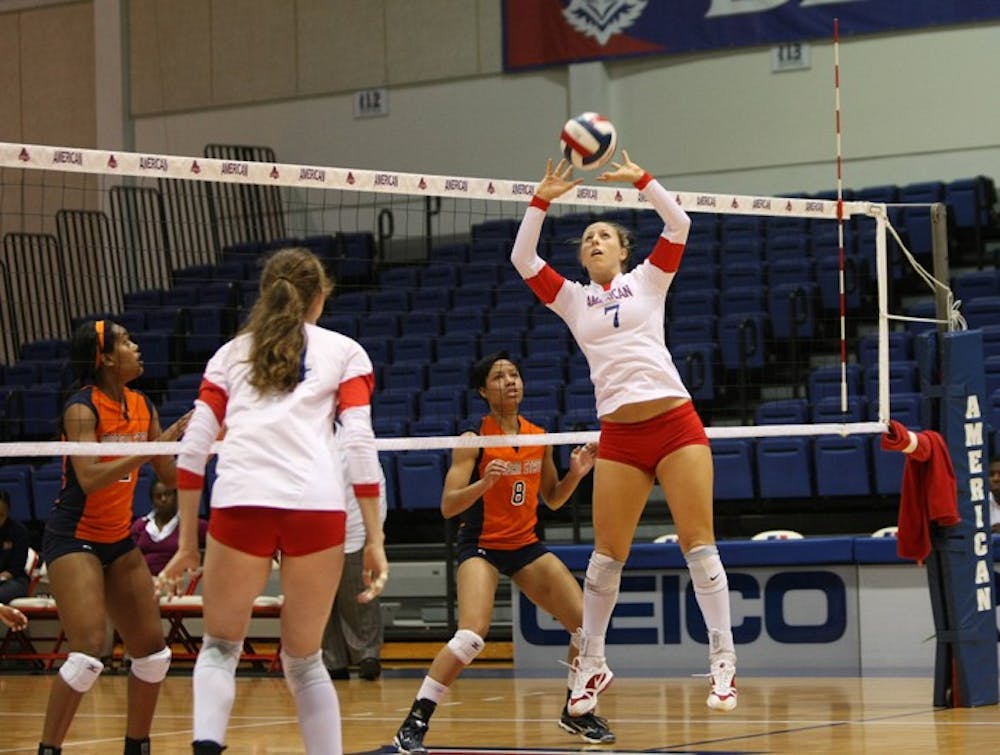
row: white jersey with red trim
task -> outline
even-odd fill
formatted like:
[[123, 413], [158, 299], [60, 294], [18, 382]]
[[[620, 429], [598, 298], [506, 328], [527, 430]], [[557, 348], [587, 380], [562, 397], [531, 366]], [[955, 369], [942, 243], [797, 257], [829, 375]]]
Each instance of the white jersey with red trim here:
[[[306, 345], [301, 366], [301, 381], [290, 393], [262, 395], [249, 383], [251, 335], [242, 334], [226, 344], [208, 361], [192, 418], [182, 440], [182, 451], [178, 459], [178, 486], [185, 489], [200, 489], [209, 450], [224, 425], [225, 437], [219, 453], [211, 503], [213, 507], [250, 506], [313, 510], [345, 510], [347, 501], [345, 479], [352, 481], [357, 496], [379, 496], [380, 471], [371, 423], [370, 399], [373, 386], [373, 366], [361, 345], [346, 336], [307, 323], [305, 327]], [[350, 469], [345, 471], [341, 450]], [[339, 422], [335, 435], [334, 420]]]
[[609, 285], [603, 286], [592, 282], [586, 285], [565, 279], [537, 255], [537, 244], [548, 203], [536, 197], [527, 210], [518, 231], [511, 256], [513, 264], [542, 302], [564, 320], [587, 359], [595, 391], [597, 416], [605, 416], [625, 404], [666, 397], [690, 398], [666, 346], [664, 335], [665, 296], [678, 268], [690, 225], [688, 215], [663, 188], [647, 174], [636, 184], [665, 221], [665, 229], [649, 257], [629, 272], [616, 275]]

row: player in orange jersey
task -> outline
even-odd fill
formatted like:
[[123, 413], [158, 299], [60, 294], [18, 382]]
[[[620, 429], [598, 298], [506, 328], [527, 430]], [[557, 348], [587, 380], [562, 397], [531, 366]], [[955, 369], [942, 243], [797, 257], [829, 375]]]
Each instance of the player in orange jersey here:
[[156, 410], [145, 395], [127, 386], [143, 373], [140, 350], [123, 327], [106, 319], [82, 324], [73, 335], [71, 357], [79, 390], [68, 399], [62, 415], [62, 435], [67, 441], [108, 443], [107, 454], [71, 456], [64, 462], [63, 487], [47, 522], [43, 543], [43, 554], [70, 653], [52, 683], [39, 751], [40, 755], [57, 755], [84, 694], [95, 683], [104, 667], [98, 657], [105, 645], [107, 616], [120, 634], [131, 659], [124, 753], [130, 755], [148, 754], [150, 727], [161, 683], [169, 668], [171, 653], [165, 643], [151, 573], [130, 535], [133, 497], [140, 466], [150, 461], [158, 478], [173, 488], [177, 480], [173, 456], [115, 456], [112, 445], [117, 442], [175, 441], [187, 425], [187, 414], [162, 432]]
[[[459, 628], [452, 639], [438, 652], [409, 712], [393, 740], [401, 754], [418, 755], [428, 752], [422, 742], [433, 712], [459, 674], [484, 649], [500, 574], [508, 575], [531, 601], [557, 619], [574, 637], [568, 652], [570, 663], [577, 653], [575, 635], [582, 622], [582, 589], [564, 564], [539, 541], [536, 531], [539, 495], [551, 510], [562, 506], [594, 465], [596, 443], [573, 449], [567, 474], [559, 480], [551, 446], [456, 448], [444, 484], [441, 506], [445, 518], [459, 517], [457, 584]], [[518, 414], [523, 395], [523, 383], [517, 366], [504, 351], [480, 359], [471, 370], [470, 383], [490, 406], [478, 427], [462, 434], [498, 435], [539, 434], [545, 431]], [[616, 741], [605, 721], [592, 713], [571, 718], [564, 707], [559, 726], [593, 743], [608, 743]]]

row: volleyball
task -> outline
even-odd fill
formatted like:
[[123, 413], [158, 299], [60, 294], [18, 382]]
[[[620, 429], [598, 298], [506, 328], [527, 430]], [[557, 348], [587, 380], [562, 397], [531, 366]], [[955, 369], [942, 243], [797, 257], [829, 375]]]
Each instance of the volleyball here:
[[603, 116], [594, 112], [585, 112], [574, 117], [567, 121], [562, 129], [560, 146], [562, 154], [576, 167], [587, 170], [599, 168], [610, 160], [617, 148], [617, 133], [613, 123]]

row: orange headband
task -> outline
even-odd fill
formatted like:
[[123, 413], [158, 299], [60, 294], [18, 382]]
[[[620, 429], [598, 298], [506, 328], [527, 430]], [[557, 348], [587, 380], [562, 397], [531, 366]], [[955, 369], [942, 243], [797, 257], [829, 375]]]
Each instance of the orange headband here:
[[95, 322], [95, 328], [97, 344], [97, 349], [95, 359], [95, 369], [99, 368], [101, 364], [101, 359], [104, 349], [104, 320], [99, 320]]

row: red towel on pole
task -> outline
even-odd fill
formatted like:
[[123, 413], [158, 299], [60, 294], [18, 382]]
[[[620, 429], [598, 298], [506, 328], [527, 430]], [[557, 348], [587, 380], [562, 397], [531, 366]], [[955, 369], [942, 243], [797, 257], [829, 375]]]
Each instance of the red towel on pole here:
[[918, 447], [925, 448], [924, 438], [931, 452], [926, 457], [921, 453], [907, 454], [903, 475], [898, 522], [898, 536], [897, 551], [900, 558], [912, 559], [921, 564], [931, 553], [930, 523], [934, 522], [940, 526], [953, 526], [961, 521], [957, 501], [957, 483], [947, 444], [939, 433], [932, 431], [924, 431], [916, 434], [921, 441]]

